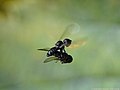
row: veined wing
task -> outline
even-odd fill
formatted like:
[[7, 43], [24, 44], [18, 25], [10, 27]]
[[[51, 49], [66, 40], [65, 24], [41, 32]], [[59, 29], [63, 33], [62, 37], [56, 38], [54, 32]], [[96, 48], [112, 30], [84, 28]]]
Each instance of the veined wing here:
[[72, 44], [67, 48], [76, 48], [81, 47], [85, 45], [86, 45], [87, 41], [86, 39], [82, 39], [80, 40], [76, 40], [72, 42]]
[[75, 23], [73, 24], [71, 24], [67, 26], [60, 38], [60, 40], [67, 38], [72, 40], [72, 42], [70, 46], [68, 47], [72, 48], [76, 48], [80, 46], [84, 46], [86, 43], [86, 39], [87, 39], [83, 33], [81, 29], [80, 31], [80, 27], [79, 24]]
[[60, 60], [56, 57], [53, 56], [46, 58], [44, 62], [45, 63], [56, 60], [58, 61]]
[[71, 24], [67, 26], [60, 38], [60, 40], [67, 38], [69, 38], [73, 40], [73, 38], [80, 34], [80, 28], [79, 24], [75, 23], [73, 24]]

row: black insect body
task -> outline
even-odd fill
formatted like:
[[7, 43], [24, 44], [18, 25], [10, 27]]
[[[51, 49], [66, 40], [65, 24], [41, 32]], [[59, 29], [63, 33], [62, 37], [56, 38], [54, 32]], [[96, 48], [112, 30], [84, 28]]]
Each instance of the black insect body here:
[[73, 60], [72, 56], [67, 54], [68, 53], [61, 53], [61, 55], [60, 60], [62, 64], [65, 63], [71, 63]]
[[53, 56], [57, 57], [58, 59], [59, 60], [60, 60], [62, 64], [65, 63], [71, 63], [73, 59], [71, 55], [69, 55], [65, 52], [62, 52], [56, 51]]
[[56, 46], [49, 49], [50, 50], [44, 49], [39, 49], [37, 50], [48, 51], [47, 53], [47, 57], [54, 56], [55, 57], [59, 59], [57, 60], [60, 60], [62, 64], [65, 63], [71, 63], [73, 59], [72, 56], [67, 54], [65, 50], [65, 45], [67, 47], [71, 44], [72, 40], [68, 39], [64, 39], [63, 41], [59, 41], [54, 45]]
[[65, 50], [65, 46], [68, 47], [71, 43], [72, 41], [69, 39], [64, 39], [62, 43], [62, 41], [58, 41], [55, 45], [55, 47], [52, 47], [49, 51], [48, 49], [47, 56], [48, 57], [53, 55], [57, 52], [55, 51], [59, 51], [61, 53], [67, 52]]
[[56, 46], [57, 50], [60, 50], [60, 52], [64, 51], [65, 53], [65, 46], [68, 47], [71, 45], [72, 40], [68, 39], [64, 39], [63, 41], [59, 41], [55, 44], [55, 48]]
[[[74, 49], [74, 47], [79, 46], [80, 43], [81, 45], [85, 43], [84, 42], [83, 40], [79, 40], [79, 35], [80, 37], [79, 33], [79, 29], [80, 29], [78, 24], [72, 24], [70, 25], [69, 25], [63, 33], [60, 38], [55, 44], [55, 46], [51, 48], [47, 48], [39, 49], [37, 50], [46, 51], [47, 51], [47, 56], [46, 54], [47, 57], [44, 62], [45, 63], [55, 60], [59, 61], [63, 64], [64, 63], [71, 63], [73, 61], [73, 57], [66, 52], [65, 48], [68, 47], [72, 46]], [[72, 40], [68, 38], [70, 37], [67, 36], [74, 34], [73, 38], [74, 37], [73, 39], [72, 37]], [[73, 42], [71, 41], [73, 40]], [[72, 42], [72, 45], [71, 44]]]
[[47, 53], [47, 57], [52, 56], [56, 53], [57, 49], [56, 47], [52, 47]]

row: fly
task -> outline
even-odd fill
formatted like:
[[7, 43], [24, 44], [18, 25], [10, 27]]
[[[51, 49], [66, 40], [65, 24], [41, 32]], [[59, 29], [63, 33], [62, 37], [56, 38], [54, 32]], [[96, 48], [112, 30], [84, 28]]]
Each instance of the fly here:
[[[67, 63], [71, 63], [73, 61], [73, 57], [67, 53], [65, 49], [66, 47], [75, 46], [75, 43], [77, 46], [77, 44], [83, 44], [83, 42], [81, 39], [80, 43], [79, 42], [78, 40], [77, 43], [76, 42], [72, 44], [72, 40], [68, 37], [67, 38], [67, 34], [69, 37], [69, 35], [79, 33], [79, 30], [80, 28], [78, 24], [72, 24], [68, 26], [63, 33], [60, 38], [55, 44], [54, 47], [50, 48], [37, 49], [43, 51], [47, 51], [47, 56], [46, 54], [47, 57], [44, 62], [45, 63], [55, 60], [58, 62], [59, 60], [62, 64]], [[77, 35], [75, 35], [75, 39], [77, 39], [76, 36]], [[64, 38], [63, 40], [61, 39]]]

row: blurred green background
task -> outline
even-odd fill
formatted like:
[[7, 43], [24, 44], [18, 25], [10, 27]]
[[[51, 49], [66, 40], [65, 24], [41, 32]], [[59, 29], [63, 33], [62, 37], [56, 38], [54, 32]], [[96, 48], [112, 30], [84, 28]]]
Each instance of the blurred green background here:
[[[103, 88], [107, 90], [120, 90], [120, 0], [0, 0], [0, 90], [97, 90], [95, 89], [103, 90]], [[85, 46], [79, 48], [73, 49], [67, 49], [68, 52], [74, 57], [74, 61], [70, 64], [63, 64], [51, 62], [46, 64], [43, 63], [46, 57], [46, 53], [37, 51], [37, 47], [38, 48], [52, 47], [59, 38], [67, 25], [73, 23], [78, 23], [81, 28], [81, 32], [83, 32], [79, 34], [87, 38], [87, 42]]]

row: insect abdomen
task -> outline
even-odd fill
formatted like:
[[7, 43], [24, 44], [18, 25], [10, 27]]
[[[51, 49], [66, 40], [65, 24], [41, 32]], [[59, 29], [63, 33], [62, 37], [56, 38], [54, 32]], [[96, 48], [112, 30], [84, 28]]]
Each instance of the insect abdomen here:
[[56, 47], [54, 47], [50, 49], [47, 53], [47, 57], [54, 55], [55, 51], [56, 51]]

